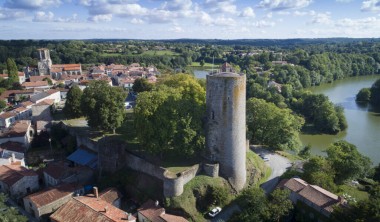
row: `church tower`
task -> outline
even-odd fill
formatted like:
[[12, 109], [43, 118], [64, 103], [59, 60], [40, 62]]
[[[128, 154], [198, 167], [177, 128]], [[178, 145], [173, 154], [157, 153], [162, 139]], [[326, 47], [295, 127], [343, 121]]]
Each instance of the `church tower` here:
[[233, 71], [224, 65], [219, 73], [207, 75], [206, 104], [207, 122], [206, 133], [206, 146], [207, 150], [206, 158], [211, 161], [219, 163], [220, 175], [228, 180], [233, 187], [238, 191], [244, 188], [246, 181], [246, 76], [232, 72]]
[[39, 75], [50, 75], [50, 71], [52, 63], [50, 56], [50, 54], [49, 49], [45, 48], [40, 48], [39, 50], [38, 48], [39, 56], [39, 60], [38, 65]]

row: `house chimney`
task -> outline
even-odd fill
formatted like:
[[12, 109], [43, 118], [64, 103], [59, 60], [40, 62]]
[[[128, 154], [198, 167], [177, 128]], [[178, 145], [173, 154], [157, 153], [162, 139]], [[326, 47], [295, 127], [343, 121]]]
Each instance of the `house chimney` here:
[[104, 212], [107, 213], [107, 211], [108, 207], [106, 205], [104, 208]]
[[16, 160], [15, 155], [12, 151], [11, 159], [11, 163], [14, 163]]
[[98, 199], [99, 198], [98, 189], [97, 187], [93, 187], [93, 191], [96, 198]]

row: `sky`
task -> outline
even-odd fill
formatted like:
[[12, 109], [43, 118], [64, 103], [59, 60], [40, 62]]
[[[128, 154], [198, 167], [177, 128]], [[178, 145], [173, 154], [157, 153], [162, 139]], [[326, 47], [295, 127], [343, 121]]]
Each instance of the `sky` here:
[[346, 37], [361, 38], [380, 38], [380, 0], [0, 0], [0, 39], [92, 39], [96, 38], [107, 39], [111, 38], [120, 39], [172, 39], [185, 38], [208, 39], [267, 39], [312, 38]]

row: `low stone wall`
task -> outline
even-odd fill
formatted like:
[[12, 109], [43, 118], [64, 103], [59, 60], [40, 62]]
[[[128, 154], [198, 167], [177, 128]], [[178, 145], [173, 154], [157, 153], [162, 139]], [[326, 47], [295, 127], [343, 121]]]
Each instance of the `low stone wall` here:
[[206, 163], [204, 164], [203, 165], [203, 170], [205, 175], [212, 177], [219, 177], [219, 164], [217, 163], [214, 164]]

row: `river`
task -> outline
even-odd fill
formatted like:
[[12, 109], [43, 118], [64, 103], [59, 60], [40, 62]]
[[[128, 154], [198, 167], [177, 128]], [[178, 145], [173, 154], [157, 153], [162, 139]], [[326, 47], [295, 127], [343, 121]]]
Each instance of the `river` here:
[[[348, 125], [348, 129], [336, 135], [318, 134], [319, 135], [300, 134], [300, 140], [304, 146], [310, 144], [312, 148], [311, 152], [315, 155], [325, 155], [324, 150], [332, 143], [339, 140], [345, 140], [357, 146], [359, 152], [371, 159], [373, 163], [377, 165], [380, 161], [380, 110], [374, 111], [371, 106], [360, 105], [355, 102], [355, 98], [360, 89], [371, 86], [376, 80], [380, 78], [380, 75], [373, 75], [369, 76], [353, 77], [335, 81], [334, 83], [308, 88], [314, 93], [318, 93], [326, 95], [334, 104], [338, 104], [344, 107], [344, 111]], [[194, 69], [194, 74], [196, 78], [205, 78], [208, 73], [206, 70]]]
[[380, 76], [378, 75], [372, 75], [370, 76], [354, 77], [336, 81], [331, 84], [324, 84], [320, 86], [309, 88], [314, 93], [320, 93], [328, 96], [333, 103], [343, 106], [348, 125], [347, 130], [336, 135], [328, 135], [324, 134], [320, 135], [313, 135], [301, 134], [300, 139], [304, 145], [310, 144], [312, 147], [312, 153], [318, 155], [324, 155], [323, 151], [333, 142], [339, 140], [345, 140], [357, 146], [359, 152], [371, 159], [373, 163], [377, 165], [380, 161], [380, 110], [375, 110], [370, 106], [360, 105], [355, 102], [355, 97], [357, 93], [361, 88], [370, 87]]

